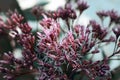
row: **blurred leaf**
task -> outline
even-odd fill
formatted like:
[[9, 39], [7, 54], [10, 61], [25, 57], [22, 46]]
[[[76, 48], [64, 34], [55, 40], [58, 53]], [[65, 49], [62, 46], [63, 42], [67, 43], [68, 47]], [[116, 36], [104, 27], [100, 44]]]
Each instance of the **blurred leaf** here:
[[10, 41], [7, 37], [3, 36], [2, 36], [0, 40], [0, 53], [11, 51], [12, 51], [12, 47], [10, 43]]
[[120, 80], [120, 66], [116, 68], [111, 72], [112, 76], [112, 80]]
[[47, 1], [45, 2], [41, 2], [36, 5], [40, 6], [44, 6], [50, 2]]
[[35, 21], [36, 20], [35, 16], [31, 13], [31, 9], [28, 9], [23, 12], [25, 17], [27, 20], [31, 20]]
[[[31, 11], [33, 7], [28, 9], [27, 9], [23, 11], [24, 15], [27, 20], [30, 20], [35, 21], [36, 20], [35, 16], [31, 13]], [[40, 1], [37, 5], [36, 3], [36, 6], [44, 6], [49, 3], [47, 2], [49, 1], [42, 1], [44, 2]], [[40, 18], [41, 18], [41, 17], [40, 16]]]

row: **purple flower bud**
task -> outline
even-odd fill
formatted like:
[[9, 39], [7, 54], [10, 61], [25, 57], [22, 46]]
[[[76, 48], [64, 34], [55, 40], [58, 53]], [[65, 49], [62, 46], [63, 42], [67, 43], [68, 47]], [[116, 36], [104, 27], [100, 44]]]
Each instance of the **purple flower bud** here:
[[65, 9], [71, 9], [72, 7], [73, 6], [69, 3], [66, 3], [65, 5]]
[[42, 15], [45, 11], [44, 12], [43, 7], [39, 6], [36, 6], [32, 9], [32, 13], [36, 16], [37, 20], [41, 15], [42, 17]]
[[95, 38], [99, 38], [97, 39], [103, 40], [106, 36], [108, 33], [106, 29], [101, 27], [98, 23], [95, 22], [97, 21], [90, 21], [90, 23], [92, 27], [93, 37]]
[[20, 35], [19, 38], [18, 42], [26, 49], [28, 49], [32, 50], [33, 48], [34, 43], [35, 41], [35, 37], [30, 34], [22, 34], [24, 35]]
[[113, 28], [113, 31], [116, 36], [117, 39], [120, 35], [120, 26], [115, 26], [117, 27]]
[[76, 17], [76, 13], [73, 9], [72, 10], [70, 6], [69, 9], [67, 5], [65, 8], [66, 9], [60, 8], [62, 7], [58, 8], [57, 13], [58, 13], [58, 17], [62, 18], [63, 20], [67, 20], [68, 18], [75, 19], [76, 19], [77, 15]]
[[69, 15], [70, 18], [72, 19], [76, 19], [77, 18], [76, 14], [77, 13], [73, 10], [72, 9]]
[[112, 11], [108, 11], [107, 13], [110, 18], [111, 18], [111, 22], [119, 23], [120, 21], [120, 17], [117, 13], [117, 11], [111, 10]]
[[86, 2], [82, 1], [83, 0], [78, 0], [77, 5], [79, 6], [77, 8], [80, 12], [81, 13], [86, 9], [89, 7]]
[[101, 18], [108, 16], [107, 12], [103, 11], [99, 11], [98, 13], [97, 11], [97, 15]]
[[19, 26], [22, 31], [22, 32], [27, 34], [28, 32], [29, 34], [32, 29], [28, 24], [29, 23], [23, 23], [25, 24], [20, 24]]

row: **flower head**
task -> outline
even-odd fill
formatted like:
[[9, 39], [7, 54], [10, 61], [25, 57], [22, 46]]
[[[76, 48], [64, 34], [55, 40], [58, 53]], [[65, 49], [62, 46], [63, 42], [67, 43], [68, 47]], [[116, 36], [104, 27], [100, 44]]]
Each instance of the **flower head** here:
[[101, 26], [97, 23], [95, 22], [97, 21], [90, 21], [91, 27], [92, 25], [92, 29], [93, 35], [94, 37], [99, 39], [102, 40], [106, 37], [107, 33], [107, 30], [103, 28], [102, 30]]
[[117, 13], [117, 11], [112, 10], [107, 12], [109, 17], [111, 18], [111, 22], [119, 23], [120, 21], [120, 17]]
[[62, 18], [63, 20], [67, 20], [68, 18], [72, 19], [76, 19], [76, 12], [72, 9], [70, 8], [72, 7], [67, 7], [69, 6], [65, 7], [65, 9], [61, 8], [62, 7], [58, 8], [57, 13], [58, 13], [58, 17]]
[[36, 6], [32, 9], [32, 13], [36, 16], [37, 19], [38, 17], [39, 19], [40, 15], [41, 17], [44, 12], [43, 7], [39, 6]]
[[97, 15], [101, 18], [108, 16], [107, 12], [105, 11], [100, 11], [96, 13], [98, 14]]
[[78, 1], [77, 3], [78, 7], [77, 8], [80, 12], [81, 13], [89, 7], [86, 2], [79, 0]]

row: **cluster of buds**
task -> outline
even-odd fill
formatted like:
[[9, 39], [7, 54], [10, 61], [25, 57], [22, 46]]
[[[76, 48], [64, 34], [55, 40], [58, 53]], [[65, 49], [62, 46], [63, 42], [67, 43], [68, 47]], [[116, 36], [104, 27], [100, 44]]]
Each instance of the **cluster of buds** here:
[[94, 21], [90, 21], [90, 23], [92, 27], [93, 37], [97, 38], [101, 40], [102, 40], [106, 37], [107, 33], [107, 29], [102, 29], [102, 28], [99, 24]]
[[97, 12], [97, 14], [102, 20], [104, 17], [108, 17], [106, 16], [110, 17], [111, 21], [111, 22], [115, 22], [116, 24], [119, 23], [120, 23], [120, 15], [118, 15], [117, 11], [113, 10], [108, 10], [110, 11], [101, 11]]
[[[92, 60], [93, 55], [91, 58], [86, 57], [89, 55], [99, 54], [103, 54], [99, 46], [102, 43], [108, 43], [116, 41], [120, 35], [120, 31], [119, 27], [117, 27], [112, 30], [115, 34], [117, 38], [116, 39], [110, 34], [109, 33], [109, 29], [102, 26], [95, 21], [91, 20], [87, 26], [84, 26], [80, 24], [74, 24], [76, 25], [71, 24], [70, 20], [68, 19], [72, 19], [74, 21], [71, 23], [75, 23], [75, 19], [79, 18], [76, 14], [76, 10], [72, 9], [72, 5], [70, 2], [65, 5], [65, 8], [58, 8], [58, 10], [53, 12], [49, 11], [45, 11], [40, 7], [35, 7], [32, 11], [34, 15], [36, 15], [37, 20], [40, 16], [43, 16], [43, 18], [40, 22], [41, 31], [37, 31], [35, 35], [31, 32], [32, 28], [30, 26], [27, 22], [23, 22], [24, 17], [16, 12], [12, 13], [10, 13], [9, 17], [5, 23], [0, 17], [0, 33], [6, 31], [7, 31], [8, 36], [11, 31], [13, 36], [14, 34], [14, 38], [15, 42], [21, 46], [22, 53], [22, 58], [20, 59], [15, 58], [15, 57], [12, 52], [4, 53], [3, 57], [0, 61], [0, 71], [3, 76], [6, 80], [14, 80], [18, 79], [18, 77], [23, 75], [26, 74], [34, 74], [35, 78], [36, 76], [38, 80], [76, 80], [76, 74], [82, 76], [87, 76], [89, 80], [94, 80], [98, 79], [109, 80], [111, 79], [110, 72], [110, 67], [108, 63], [108, 62], [111, 58], [111, 57], [120, 52], [115, 49], [112, 55], [103, 57], [103, 60], [98, 60], [96, 61]], [[97, 12], [98, 16], [102, 17], [109, 16], [113, 22], [119, 20], [114, 17], [118, 17], [114, 11], [110, 11], [108, 12]], [[80, 14], [89, 7], [86, 2], [79, 0], [77, 3], [77, 8], [80, 12]], [[68, 25], [68, 30], [64, 30], [61, 24], [60, 23], [60, 18], [63, 18], [61, 19], [67, 23], [64, 24]], [[20, 29], [22, 33], [19, 33], [18, 29], [16, 28]], [[110, 38], [107, 37], [107, 35], [110, 35]], [[117, 47], [118, 45], [114, 46]]]
[[[13, 52], [4, 53], [3, 56], [3, 60], [0, 60], [0, 71], [3, 75], [3, 79], [4, 78], [7, 80], [15, 80], [18, 78], [16, 77], [22, 76], [22, 75], [31, 73], [32, 74], [38, 70], [39, 69], [35, 68], [34, 63], [39, 61], [38, 59], [37, 61], [37, 56], [35, 54], [34, 50], [35, 36], [32, 35], [31, 30], [32, 29], [28, 24], [27, 22], [23, 23], [23, 21], [24, 17], [21, 15], [15, 12], [14, 12], [12, 13], [11, 14], [9, 18], [8, 18], [6, 22], [5, 23], [2, 19], [1, 22], [1, 29], [6, 31], [6, 35], [7, 33], [11, 39], [15, 40], [16, 44], [19, 43], [23, 47], [22, 50], [22, 58], [20, 59], [15, 58], [14, 54], [13, 53]], [[19, 30], [16, 28], [19, 28], [20, 29], [22, 33], [19, 33]], [[13, 36], [15, 37], [12, 37]]]
[[[57, 13], [58, 13], [58, 17], [62, 18], [64, 20], [69, 18], [74, 19], [76, 19], [76, 15], [75, 11], [71, 9], [71, 7], [66, 6], [65, 9], [61, 8], [62, 7], [58, 8]], [[68, 4], [67, 3], [67, 5], [68, 5]], [[70, 4], [69, 3], [69, 5], [70, 5]]]
[[80, 12], [81, 13], [89, 7], [89, 5], [87, 5], [87, 3], [81, 0], [78, 0], [77, 3], [78, 7], [77, 8]]

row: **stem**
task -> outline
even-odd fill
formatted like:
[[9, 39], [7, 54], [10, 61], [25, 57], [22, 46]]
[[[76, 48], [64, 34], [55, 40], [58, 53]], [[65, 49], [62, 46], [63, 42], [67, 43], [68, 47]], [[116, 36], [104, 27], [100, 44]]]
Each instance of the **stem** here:
[[109, 58], [109, 59], [114, 56], [114, 55], [119, 54], [120, 50], [116, 52], [115, 52], [107, 58]]
[[38, 25], [39, 22], [39, 19], [37, 17], [36, 19], [36, 26], [35, 37], [35, 45], [37, 42], [37, 35], [39, 23]]
[[94, 54], [92, 54], [91, 58], [90, 56], [90, 60], [91, 62], [94, 56]]
[[80, 20], [81, 12], [78, 16], [77, 21], [76, 19], [75, 24], [78, 24], [79, 18]]
[[108, 26], [109, 27], [111, 27], [112, 23], [111, 19], [110, 22]]
[[72, 18], [72, 22], [71, 27], [73, 33], [74, 30], [74, 26], [73, 28], [74, 24], [73, 26], [74, 22], [74, 20]]
[[68, 32], [63, 29], [62, 28], [61, 26], [61, 30], [63, 33], [67, 33]]
[[38, 24], [39, 22], [37, 18], [36, 25], [36, 32], [38, 32]]
[[117, 38], [115, 41], [115, 44], [113, 52], [114, 54], [117, 48]]
[[108, 59], [111, 60], [120, 60], [119, 58], [117, 59]]
[[66, 23], [68, 27], [69, 32], [70, 30], [70, 28], [69, 21], [70, 20], [66, 19]]

